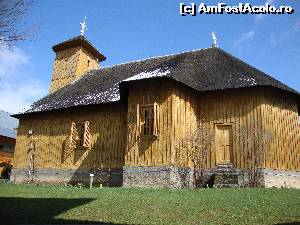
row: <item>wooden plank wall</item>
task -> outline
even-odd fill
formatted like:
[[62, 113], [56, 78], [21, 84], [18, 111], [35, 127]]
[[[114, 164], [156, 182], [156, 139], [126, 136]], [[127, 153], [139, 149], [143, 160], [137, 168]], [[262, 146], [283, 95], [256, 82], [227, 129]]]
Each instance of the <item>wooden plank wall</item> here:
[[296, 170], [300, 171], [300, 126], [299, 115], [296, 103], [296, 99], [292, 96], [274, 89], [266, 89], [264, 92], [264, 102], [262, 110], [263, 119], [264, 125], [269, 129], [273, 130], [273, 134], [274, 138], [269, 145], [269, 151], [267, 156], [266, 165], [267, 168], [279, 169], [292, 170]]
[[72, 81], [75, 80], [77, 75], [76, 72], [78, 65], [78, 60], [80, 56], [80, 47], [76, 47], [57, 52], [56, 57], [54, 63], [54, 67], [53, 69], [51, 82], [49, 90], [51, 94], [52, 93], [58, 89], [68, 84]]
[[88, 71], [92, 69], [99, 69], [99, 63], [93, 55], [87, 50], [84, 47], [80, 46], [79, 47], [75, 47], [62, 50], [57, 52], [55, 60], [52, 74], [52, 78], [50, 86], [50, 94], [57, 90], [65, 86], [75, 80], [80, 78], [82, 76]]
[[[32, 138], [35, 143], [35, 167], [38, 168], [102, 168], [122, 168], [124, 161], [124, 151], [126, 144], [126, 107], [118, 103], [114, 103], [94, 107], [76, 108], [76, 110], [66, 110], [57, 112], [45, 113], [41, 113], [33, 115], [29, 118], [20, 119], [20, 123], [18, 131], [16, 147], [14, 158], [14, 166], [17, 168], [24, 168], [28, 167], [29, 159], [28, 152], [31, 139], [28, 135], [28, 130], [32, 128], [33, 132]], [[66, 147], [69, 134], [70, 136], [71, 123], [75, 121], [81, 122], [89, 120], [91, 133], [91, 148], [88, 150], [75, 150], [68, 153]]]
[[[172, 147], [172, 141], [174, 138], [172, 135], [172, 96], [172, 85], [165, 81], [163, 82], [159, 80], [150, 81], [137, 81], [136, 84], [129, 85], [128, 108], [128, 131], [127, 129], [128, 137], [128, 142], [125, 157], [125, 165], [143, 166], [166, 165], [171, 163], [174, 158]], [[144, 139], [137, 137], [137, 104], [143, 105], [148, 104], [153, 104], [155, 101], [160, 105], [159, 116], [160, 119], [159, 124], [159, 139]]]
[[197, 124], [199, 123], [198, 119], [198, 115], [200, 111], [199, 107], [198, 97], [198, 93], [192, 89], [182, 85], [178, 84], [174, 84], [172, 93], [173, 117], [172, 124], [173, 122], [172, 133], [174, 137], [173, 157], [174, 157], [173, 163], [176, 165], [185, 166], [192, 166], [190, 158], [190, 149], [186, 149], [187, 146], [185, 144], [187, 135], [193, 134], [193, 133], [197, 128]]
[[[215, 92], [199, 93], [188, 87], [172, 81], [143, 84], [141, 80], [140, 83], [135, 85], [131, 85], [129, 89], [128, 106], [128, 143], [125, 158], [125, 164], [138, 166], [171, 165], [192, 166], [192, 162], [189, 158], [189, 151], [185, 146], [183, 141], [187, 134], [192, 132], [196, 129], [198, 122], [203, 121], [213, 130], [215, 129], [215, 124], [232, 124], [233, 132], [238, 133], [241, 127], [245, 127], [250, 131], [246, 133], [246, 138], [253, 135], [252, 128], [261, 129], [261, 109], [262, 95], [258, 95], [258, 90], [230, 90]], [[152, 104], [156, 101], [160, 106], [160, 124], [159, 128], [160, 132], [158, 139], [146, 140], [136, 137], [136, 104]], [[243, 145], [240, 137], [233, 137], [233, 162], [238, 169], [245, 165], [244, 158], [241, 149]], [[212, 143], [210, 152], [207, 163], [207, 167], [212, 168], [216, 166], [214, 143]], [[146, 90], [143, 85], [148, 85]]]
[[[243, 155], [243, 138], [247, 138], [254, 137], [253, 129], [261, 129], [261, 108], [262, 96], [258, 93], [262, 91], [250, 89], [228, 90], [215, 92], [195, 93], [188, 87], [178, 84], [174, 91], [175, 110], [174, 114], [175, 132], [176, 137], [184, 138], [188, 130], [181, 125], [185, 124], [185, 127], [193, 127], [189, 129], [192, 132], [199, 123], [204, 123], [215, 135], [215, 128], [216, 124], [231, 124], [233, 132], [232, 155], [232, 163], [238, 168], [244, 167], [245, 163]], [[216, 157], [215, 144], [213, 139], [209, 152], [207, 162], [207, 168], [213, 168], [216, 166]], [[187, 156], [185, 160], [177, 159], [177, 161], [181, 161], [183, 166], [192, 166], [191, 160]], [[180, 145], [185, 146], [181, 143], [176, 143], [175, 149], [186, 152], [185, 154], [189, 155], [189, 151], [184, 148], [181, 149]], [[238, 134], [242, 128], [246, 129], [249, 131], [243, 136]], [[182, 154], [176, 154], [181, 156]]]
[[[296, 99], [290, 95], [267, 88], [253, 88], [201, 93], [195, 93], [188, 87], [178, 84], [174, 91], [174, 102], [173, 107], [175, 110], [173, 114], [174, 118], [174, 125], [175, 139], [182, 139], [188, 131], [192, 131], [191, 124], [196, 123], [205, 123], [215, 134], [215, 124], [232, 124], [233, 132], [233, 153], [232, 157], [234, 165], [238, 168], [243, 168], [245, 165], [245, 160], [243, 155], [245, 139], [251, 139], [255, 138], [254, 131], [259, 131], [265, 128], [271, 131], [272, 135], [272, 141], [269, 145], [263, 166], [266, 168], [292, 170], [300, 170], [300, 129], [299, 116], [296, 103]], [[207, 164], [207, 168], [214, 168], [216, 160], [215, 144], [213, 140], [209, 153]], [[175, 142], [174, 151], [184, 151], [184, 154], [174, 154], [183, 157], [189, 150], [183, 149], [183, 144], [179, 142]], [[176, 159], [177, 162], [183, 162], [183, 166], [192, 166], [192, 162], [186, 157], [183, 159]], [[246, 134], [241, 135], [241, 128], [246, 128]], [[197, 95], [197, 99], [195, 104], [195, 95]]]
[[[124, 165], [141, 166], [160, 166], [171, 165], [192, 166], [188, 150], [182, 142], [187, 133], [193, 132], [199, 123], [203, 123], [214, 131], [216, 124], [232, 124], [233, 134], [233, 147], [232, 158], [234, 165], [238, 168], [243, 168], [245, 164], [243, 153], [243, 144], [245, 140], [239, 135], [241, 128], [247, 128], [246, 138], [254, 138], [254, 130], [258, 130], [264, 127], [276, 130], [274, 142], [270, 144], [269, 152], [265, 162], [265, 167], [276, 169], [300, 170], [299, 127], [298, 114], [294, 99], [282, 94], [267, 93], [263, 88], [252, 88], [199, 93], [188, 87], [172, 81], [153, 80], [152, 82], [142, 81], [129, 85], [128, 106], [123, 106], [116, 103], [80, 109], [76, 109], [76, 111], [66, 110], [62, 112], [40, 113], [26, 119], [20, 119], [14, 163], [16, 168], [24, 168], [28, 166], [28, 154], [30, 139], [27, 134], [29, 129], [33, 129], [33, 137], [36, 143], [36, 160], [35, 167], [40, 168], [91, 168], [95, 167], [114, 168], [120, 168]], [[159, 137], [155, 139], [143, 139], [136, 137], [137, 105], [151, 104], [158, 102], [160, 108]], [[90, 121], [92, 146], [90, 150], [77, 150], [65, 155], [64, 145], [69, 134], [72, 121], [86, 121]], [[216, 158], [214, 142], [212, 141], [206, 167], [211, 168], [215, 167]]]

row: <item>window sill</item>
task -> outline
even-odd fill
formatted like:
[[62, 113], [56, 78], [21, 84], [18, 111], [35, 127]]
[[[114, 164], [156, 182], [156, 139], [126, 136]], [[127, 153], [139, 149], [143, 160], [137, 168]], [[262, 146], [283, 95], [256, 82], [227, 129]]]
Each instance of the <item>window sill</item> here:
[[85, 151], [89, 149], [89, 147], [78, 146], [74, 149], [76, 150]]
[[154, 135], [148, 135], [144, 136], [141, 136], [141, 139], [144, 140], [155, 140], [159, 139], [159, 137]]

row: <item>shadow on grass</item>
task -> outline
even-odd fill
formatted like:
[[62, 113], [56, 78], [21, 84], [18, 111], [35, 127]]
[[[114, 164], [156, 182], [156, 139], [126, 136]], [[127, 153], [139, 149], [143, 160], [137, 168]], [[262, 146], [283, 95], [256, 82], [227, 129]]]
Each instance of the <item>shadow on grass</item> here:
[[273, 225], [300, 225], [300, 221], [299, 222], [295, 222], [281, 223], [277, 223]]
[[112, 225], [115, 223], [102, 223], [95, 221], [69, 220], [57, 219], [54, 217], [66, 211], [88, 203], [93, 201], [95, 199], [89, 198], [76, 198], [72, 199], [54, 198], [28, 198], [6, 197], [0, 197], [0, 224], [6, 224], [4, 225], [13, 224], [91, 224]]

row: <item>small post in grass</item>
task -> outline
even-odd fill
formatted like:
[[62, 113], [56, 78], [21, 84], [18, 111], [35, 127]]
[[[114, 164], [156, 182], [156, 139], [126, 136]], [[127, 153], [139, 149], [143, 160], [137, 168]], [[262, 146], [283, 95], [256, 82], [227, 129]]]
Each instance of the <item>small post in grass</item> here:
[[94, 174], [90, 174], [90, 189], [92, 189], [93, 181]]

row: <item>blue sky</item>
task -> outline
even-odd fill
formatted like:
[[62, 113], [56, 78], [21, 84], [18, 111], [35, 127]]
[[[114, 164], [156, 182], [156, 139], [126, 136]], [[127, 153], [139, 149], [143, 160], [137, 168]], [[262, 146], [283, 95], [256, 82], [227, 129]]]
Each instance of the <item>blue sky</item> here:
[[[182, 17], [179, 13], [179, 2], [188, 3], [192, 1], [167, 0], [121, 1], [64, 0], [44, 0], [42, 1], [35, 1], [24, 19], [29, 24], [37, 25], [39, 29], [32, 41], [21, 42], [13, 49], [0, 54], [0, 108], [9, 112], [14, 113], [29, 105], [34, 101], [48, 94], [49, 87], [55, 54], [51, 49], [53, 45], [78, 35], [80, 31], [79, 23], [86, 15], [88, 28], [85, 36], [108, 58], [100, 66], [108, 66], [124, 62], [185, 51], [210, 47], [212, 43], [210, 34], [213, 30], [217, 35], [219, 47], [272, 76], [300, 92], [300, 1], [276, 0], [267, 0], [275, 6], [284, 5], [291, 5], [295, 11], [293, 15], [267, 15], [263, 16], [249, 15], [202, 15]], [[247, 1], [255, 6], [265, 4], [266, 0]], [[227, 4], [232, 5], [246, 1], [224, 0]], [[209, 0], [204, 3], [211, 5], [215, 4], [219, 1]], [[199, 3], [204, 1], [194, 1]]]

